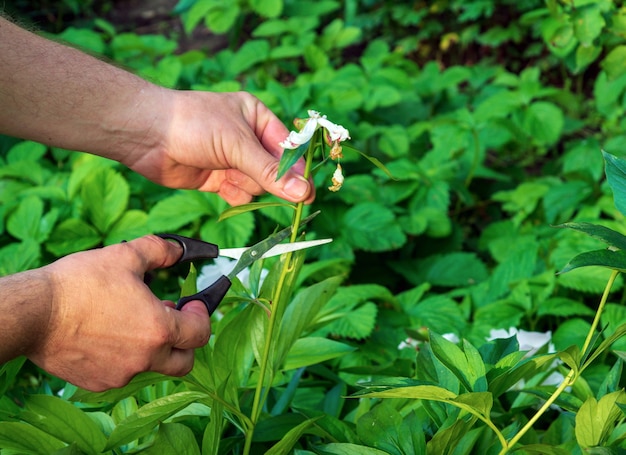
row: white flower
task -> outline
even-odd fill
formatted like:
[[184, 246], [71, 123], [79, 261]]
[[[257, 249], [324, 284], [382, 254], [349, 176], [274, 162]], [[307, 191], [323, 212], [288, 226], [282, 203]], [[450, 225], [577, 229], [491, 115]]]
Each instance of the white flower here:
[[342, 126], [333, 123], [328, 120], [325, 115], [321, 115], [318, 111], [312, 110], [308, 110], [309, 119], [296, 119], [295, 123], [298, 125], [305, 121], [299, 131], [291, 131], [286, 140], [278, 144], [285, 149], [295, 149], [311, 140], [312, 136], [319, 127], [325, 128], [327, 134], [326, 139], [331, 145], [349, 139], [349, 131]]

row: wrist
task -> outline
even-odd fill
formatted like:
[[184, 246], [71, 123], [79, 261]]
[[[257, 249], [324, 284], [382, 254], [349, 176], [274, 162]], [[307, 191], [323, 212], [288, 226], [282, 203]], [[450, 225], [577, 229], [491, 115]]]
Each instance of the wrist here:
[[28, 355], [38, 349], [48, 335], [52, 316], [52, 283], [48, 274], [44, 268], [40, 268], [15, 274], [0, 278], [0, 322], [3, 328], [0, 337], [0, 363], [22, 355]]

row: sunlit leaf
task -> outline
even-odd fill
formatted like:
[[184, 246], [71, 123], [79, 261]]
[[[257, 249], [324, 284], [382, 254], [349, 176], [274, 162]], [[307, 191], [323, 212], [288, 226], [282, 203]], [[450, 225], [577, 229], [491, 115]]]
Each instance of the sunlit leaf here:
[[576, 422], [575, 431], [577, 442], [584, 448], [603, 445], [612, 430], [617, 419], [623, 414], [617, 405], [618, 402], [623, 404], [626, 400], [624, 391], [617, 391], [604, 396], [598, 401], [592, 397], [588, 398], [579, 409], [576, 415]]

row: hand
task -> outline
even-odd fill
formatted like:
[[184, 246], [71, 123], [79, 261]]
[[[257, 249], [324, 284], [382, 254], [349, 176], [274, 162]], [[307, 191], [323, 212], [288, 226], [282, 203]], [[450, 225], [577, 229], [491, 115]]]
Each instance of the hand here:
[[100, 391], [125, 385], [139, 372], [152, 371], [179, 377], [189, 372], [193, 365], [194, 349], [207, 344], [210, 334], [210, 320], [204, 305], [200, 301], [189, 302], [180, 312], [174, 309], [175, 303], [158, 299], [144, 283], [143, 278], [146, 271], [173, 265], [182, 253], [181, 246], [154, 236], [147, 236], [126, 243], [113, 245], [100, 249], [72, 254], [38, 270], [48, 276], [52, 295], [49, 322], [38, 342], [27, 356], [35, 363], [50, 373], [89, 390]]
[[158, 140], [157, 144], [147, 143], [119, 161], [159, 184], [175, 188], [193, 188], [217, 193], [233, 206], [249, 202], [253, 197], [266, 191], [293, 202], [305, 201], [309, 204], [315, 198], [313, 184], [302, 177], [304, 163], [302, 159], [280, 179], [276, 181], [277, 171], [282, 149], [278, 144], [287, 137], [288, 131], [279, 119], [257, 98], [245, 92], [230, 93], [190, 92], [160, 89], [160, 94], [145, 105], [149, 106], [157, 99], [158, 108], [161, 113], [150, 128], [140, 127], [151, 132], [151, 140]]

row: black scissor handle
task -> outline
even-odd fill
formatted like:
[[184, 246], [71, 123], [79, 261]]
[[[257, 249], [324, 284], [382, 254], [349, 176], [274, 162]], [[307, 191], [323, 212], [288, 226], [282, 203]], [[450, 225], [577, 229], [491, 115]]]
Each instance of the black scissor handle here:
[[217, 258], [219, 255], [219, 247], [214, 244], [200, 240], [187, 237], [175, 234], [170, 234], [166, 233], [164, 234], [156, 234], [161, 238], [169, 240], [173, 240], [179, 243], [183, 249], [183, 253], [178, 262], [182, 262], [212, 258]]
[[209, 315], [211, 315], [225, 296], [231, 285], [230, 279], [223, 274], [219, 279], [209, 286], [195, 294], [183, 297], [177, 303], [176, 309], [180, 310], [187, 303], [194, 300], [199, 300], [203, 302], [207, 309]]

